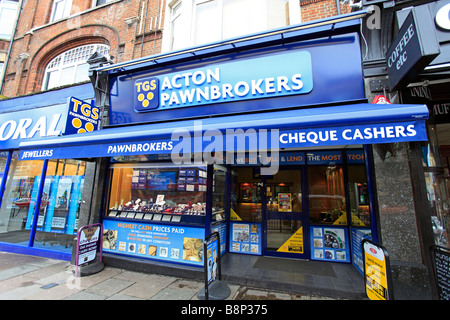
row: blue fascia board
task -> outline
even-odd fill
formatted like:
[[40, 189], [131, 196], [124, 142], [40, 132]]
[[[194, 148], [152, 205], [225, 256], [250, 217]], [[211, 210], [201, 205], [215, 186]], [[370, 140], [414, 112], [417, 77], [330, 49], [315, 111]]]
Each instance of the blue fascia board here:
[[[310, 108], [238, 115], [217, 117], [201, 119], [202, 130], [215, 129], [222, 131], [228, 129], [246, 129], [250, 128], [257, 129], [275, 127], [279, 129], [314, 128], [329, 126], [336, 126], [378, 123], [383, 123], [424, 120], [428, 119], [429, 113], [426, 105], [383, 105], [363, 103], [348, 105]], [[20, 143], [20, 149], [83, 145], [90, 145], [98, 143], [105, 143], [147, 139], [154, 139], [162, 137], [170, 137], [174, 130], [182, 128], [192, 132], [195, 128], [195, 119], [133, 126], [109, 128], [93, 132], [74, 135], [43, 139]]]

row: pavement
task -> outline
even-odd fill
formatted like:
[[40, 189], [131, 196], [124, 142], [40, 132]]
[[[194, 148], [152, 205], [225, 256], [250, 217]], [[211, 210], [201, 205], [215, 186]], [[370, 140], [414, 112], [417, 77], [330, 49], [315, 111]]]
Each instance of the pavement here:
[[[0, 300], [178, 300], [189, 301], [198, 300], [197, 294], [204, 286], [204, 282], [197, 280], [145, 272], [137, 272], [106, 265], [99, 273], [81, 277], [74, 277], [74, 267], [70, 262], [20, 254], [0, 252]], [[341, 299], [319, 295], [299, 293], [277, 290], [273, 290], [244, 285], [228, 283], [231, 293], [227, 300], [335, 300]]]

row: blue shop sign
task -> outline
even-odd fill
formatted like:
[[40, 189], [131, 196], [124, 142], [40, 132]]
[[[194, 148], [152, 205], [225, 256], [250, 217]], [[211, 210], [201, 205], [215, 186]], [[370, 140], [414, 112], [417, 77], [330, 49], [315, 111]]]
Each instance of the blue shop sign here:
[[68, 113], [66, 125], [65, 134], [78, 134], [87, 132], [91, 132], [98, 129], [99, 123], [100, 109], [94, 106], [94, 103], [89, 103], [75, 97], [69, 97], [68, 100]]
[[[213, 152], [258, 151], [258, 146], [263, 145], [269, 149], [312, 147], [323, 147], [331, 145], [346, 145], [384, 143], [416, 141], [427, 141], [425, 124], [421, 121], [403, 123], [377, 124], [331, 127], [312, 129], [286, 130], [271, 129], [268, 134], [255, 131], [251, 135], [230, 134], [221, 134], [219, 130], [212, 140], [208, 135], [198, 137], [189, 134], [179, 139], [169, 136], [139, 141], [135, 140], [128, 142], [107, 142], [84, 145], [82, 149], [78, 146], [65, 146], [22, 150], [20, 154], [20, 160], [63, 158], [94, 157], [110, 157], [126, 155], [157, 154], [174, 154], [198, 152], [208, 153]], [[328, 152], [325, 157], [315, 152], [314, 155], [306, 155], [306, 161], [310, 164], [320, 164], [322, 160], [329, 164], [332, 160], [337, 164], [344, 162], [342, 156]], [[329, 138], [325, 139], [325, 135], [320, 134], [326, 131], [330, 132]]]
[[64, 133], [65, 125], [67, 114], [67, 105], [63, 104], [49, 107], [36, 108], [22, 111], [4, 113], [0, 114], [0, 150], [15, 149], [19, 147], [20, 142], [30, 140], [34, 140], [45, 137], [54, 136], [58, 136]]
[[110, 75], [110, 126], [136, 123], [155, 122], [178, 119], [263, 111], [347, 101], [356, 101], [365, 99], [359, 41], [357, 33], [335, 36], [297, 43], [285, 44], [280, 47], [268, 47], [246, 52], [233, 53], [196, 61], [184, 62], [164, 67], [154, 66], [144, 70], [131, 72], [123, 75]]
[[134, 109], [138, 112], [145, 112], [159, 110], [163, 110], [218, 103], [290, 95], [307, 94], [313, 89], [311, 55], [307, 50], [298, 52], [282, 53], [269, 56], [210, 65], [206, 67], [171, 73], [159, 76], [139, 79], [135, 81], [134, 90]]

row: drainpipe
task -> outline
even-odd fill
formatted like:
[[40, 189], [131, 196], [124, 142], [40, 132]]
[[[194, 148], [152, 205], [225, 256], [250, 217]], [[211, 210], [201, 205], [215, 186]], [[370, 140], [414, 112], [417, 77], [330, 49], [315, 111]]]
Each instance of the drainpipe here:
[[1, 76], [0, 83], [0, 94], [2, 93], [3, 85], [6, 73], [6, 69], [9, 62], [10, 55], [12, 50], [12, 47], [17, 29], [17, 27], [23, 4], [23, 0], [20, 0], [16, 16], [16, 19], [13, 30], [13, 35], [12, 33], [11, 38], [6, 58], [3, 69], [5, 70], [3, 71]]
[[335, 0], [336, 2], [337, 11], [337, 15], [340, 15], [341, 14], [340, 7], [340, 0]]

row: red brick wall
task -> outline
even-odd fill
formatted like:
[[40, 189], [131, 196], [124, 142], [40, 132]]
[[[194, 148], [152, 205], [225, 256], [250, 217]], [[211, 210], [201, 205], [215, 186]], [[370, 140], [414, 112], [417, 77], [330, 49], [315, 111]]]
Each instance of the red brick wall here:
[[[326, 18], [337, 15], [337, 11], [336, 0], [300, 0], [301, 10], [302, 22], [306, 22]], [[350, 13], [351, 9], [348, 5], [344, 5], [340, 4], [340, 14]]]
[[[164, 18], [164, 9], [168, 0], [146, 0], [147, 17], [144, 39], [142, 42], [142, 29], [145, 22], [139, 20], [143, 11], [142, 6], [143, 1], [131, 0], [119, 0], [97, 8], [91, 8], [92, 0], [73, 0], [71, 16], [58, 22], [49, 23], [53, 0], [26, 0], [24, 4], [12, 50], [2, 90], [2, 94], [10, 97], [40, 91], [46, 66], [48, 62], [62, 52], [81, 45], [93, 43], [101, 43], [110, 45], [110, 55], [114, 56], [114, 62], [121, 62], [160, 52], [162, 35], [160, 31], [151, 30], [150, 25], [151, 18], [160, 17], [160, 10], [163, 9], [162, 16]], [[131, 19], [132, 23], [124, 22], [129, 18], [137, 17], [139, 19]]]

